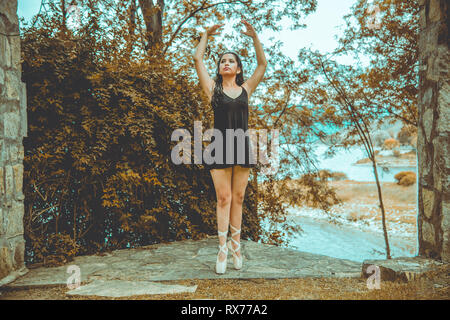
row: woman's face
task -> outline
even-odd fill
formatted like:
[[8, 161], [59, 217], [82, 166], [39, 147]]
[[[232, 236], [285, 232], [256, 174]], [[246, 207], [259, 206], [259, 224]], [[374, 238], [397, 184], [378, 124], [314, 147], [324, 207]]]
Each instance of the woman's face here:
[[240, 71], [237, 61], [234, 55], [232, 54], [226, 54], [222, 56], [219, 66], [219, 74], [224, 75], [229, 75], [238, 74]]

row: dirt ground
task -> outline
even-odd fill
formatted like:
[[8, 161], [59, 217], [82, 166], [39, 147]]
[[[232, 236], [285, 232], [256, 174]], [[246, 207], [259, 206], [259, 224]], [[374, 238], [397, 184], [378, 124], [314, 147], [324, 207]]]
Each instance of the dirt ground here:
[[91, 296], [70, 296], [65, 294], [69, 289], [65, 286], [44, 287], [27, 289], [0, 288], [0, 300], [173, 300], [212, 299], [225, 300], [349, 300], [450, 300], [450, 265], [447, 264], [435, 270], [431, 271], [408, 283], [382, 281], [379, 289], [369, 289], [365, 279], [345, 278], [336, 279], [324, 278], [278, 279], [252, 279], [238, 280], [232, 279], [165, 281], [162, 283], [186, 285], [198, 285], [196, 293], [190, 293], [163, 295], [146, 295], [118, 298]]

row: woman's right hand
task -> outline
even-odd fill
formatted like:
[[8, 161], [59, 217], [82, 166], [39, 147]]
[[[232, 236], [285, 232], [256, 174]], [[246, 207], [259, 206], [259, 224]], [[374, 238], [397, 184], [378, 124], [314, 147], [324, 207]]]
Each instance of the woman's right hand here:
[[216, 31], [216, 30], [224, 25], [225, 24], [215, 24], [217, 25], [213, 25], [213, 26], [206, 29], [206, 32], [208, 36], [212, 35], [216, 35], [221, 33]]

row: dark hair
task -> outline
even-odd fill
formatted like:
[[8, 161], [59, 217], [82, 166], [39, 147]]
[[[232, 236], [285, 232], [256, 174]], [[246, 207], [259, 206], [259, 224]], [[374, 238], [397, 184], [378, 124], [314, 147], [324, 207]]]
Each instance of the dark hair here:
[[235, 82], [240, 86], [244, 83], [243, 68], [241, 60], [238, 55], [234, 52], [232, 51], [229, 51], [222, 53], [217, 61], [216, 77], [214, 81], [215, 81], [215, 86], [211, 102], [213, 106], [217, 105], [219, 101], [219, 97], [223, 95], [223, 79], [219, 72], [220, 70], [220, 63], [222, 59], [222, 57], [226, 54], [233, 54], [235, 57], [241, 72], [236, 75]]

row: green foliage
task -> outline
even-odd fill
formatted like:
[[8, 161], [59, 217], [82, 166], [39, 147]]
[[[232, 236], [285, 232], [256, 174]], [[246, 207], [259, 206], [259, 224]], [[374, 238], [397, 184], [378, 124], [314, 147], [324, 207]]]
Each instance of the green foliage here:
[[[384, 109], [384, 111], [407, 124], [417, 127], [418, 112], [417, 103], [419, 80], [418, 74], [419, 68], [418, 50], [420, 1], [416, 0], [405, 1], [401, 0], [377, 0], [371, 1], [357, 0], [353, 5], [350, 13], [345, 16], [346, 26], [343, 37], [339, 39], [340, 47], [337, 52], [368, 56], [371, 62], [365, 71], [364, 85], [373, 89], [375, 94], [371, 97], [372, 103]], [[370, 26], [374, 19], [379, 22], [379, 26]], [[379, 9], [377, 14], [374, 8]]]
[[331, 179], [335, 181], [343, 180], [347, 180], [348, 178], [348, 176], [343, 172], [332, 172], [332, 176]]
[[397, 138], [402, 145], [410, 145], [413, 139], [417, 134], [417, 127], [409, 125], [406, 125], [402, 127], [397, 136]]
[[328, 181], [333, 181], [344, 180], [348, 179], [347, 175], [343, 172], [334, 172], [336, 171], [331, 172], [330, 170], [319, 170], [318, 174], [319, 174], [320, 179]]
[[31, 248], [27, 249], [33, 253], [33, 261], [38, 261], [40, 265], [49, 266], [55, 266], [66, 263], [73, 260], [73, 257], [79, 252], [79, 245], [68, 234], [62, 233], [58, 233], [54, 234], [46, 234], [39, 237], [33, 237], [31, 244]]

